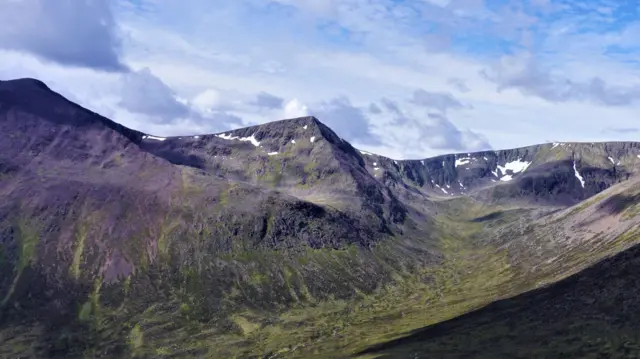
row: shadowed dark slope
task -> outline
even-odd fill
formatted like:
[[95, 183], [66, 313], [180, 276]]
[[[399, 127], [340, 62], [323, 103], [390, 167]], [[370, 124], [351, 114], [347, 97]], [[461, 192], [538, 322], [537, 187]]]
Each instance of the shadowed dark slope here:
[[80, 128], [87, 127], [105, 126], [119, 133], [135, 143], [140, 143], [143, 133], [128, 128], [88, 110], [68, 100], [59, 94], [51, 90], [41, 81], [29, 78], [15, 80], [5, 81], [0, 80], [0, 94], [2, 110], [6, 111], [11, 108], [23, 111], [42, 120], [58, 125]]
[[379, 352], [382, 358], [610, 358], [637, 358], [640, 353], [640, 247], [636, 246], [562, 281], [516, 297], [499, 301], [479, 310], [448, 321], [418, 331], [407, 337], [374, 347], [360, 354]]

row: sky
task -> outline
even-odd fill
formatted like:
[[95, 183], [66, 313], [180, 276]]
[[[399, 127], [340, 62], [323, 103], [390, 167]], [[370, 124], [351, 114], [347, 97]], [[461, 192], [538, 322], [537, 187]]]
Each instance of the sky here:
[[640, 131], [640, 2], [634, 0], [191, 0], [0, 0], [0, 80], [36, 77], [71, 100], [127, 126], [153, 135], [164, 136], [214, 133], [282, 119], [313, 115], [359, 149], [398, 159], [421, 158], [447, 153], [511, 148], [546, 142], [638, 140]]

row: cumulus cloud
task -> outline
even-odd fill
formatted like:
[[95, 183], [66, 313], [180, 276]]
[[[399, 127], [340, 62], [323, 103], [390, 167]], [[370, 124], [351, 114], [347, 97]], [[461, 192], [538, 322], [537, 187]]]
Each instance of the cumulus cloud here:
[[284, 99], [265, 92], [260, 92], [252, 102], [256, 106], [264, 108], [273, 109], [277, 109], [283, 107]]
[[317, 109], [314, 108], [313, 114], [323, 122], [334, 130], [338, 134], [345, 139], [367, 145], [377, 145], [381, 144], [380, 138], [371, 131], [370, 120], [362, 109], [353, 105], [347, 97], [340, 97], [320, 103]]
[[172, 89], [159, 79], [158, 77], [154, 76], [147, 67], [138, 71], [134, 71], [123, 75], [121, 98], [119, 105], [129, 111], [147, 115], [151, 118], [159, 122], [169, 122], [176, 118], [182, 117], [188, 114], [189, 108], [187, 105], [177, 100], [176, 96]]
[[2, 0], [0, 4], [0, 48], [28, 52], [41, 58], [65, 65], [86, 67], [109, 71], [122, 71], [126, 69], [119, 56], [120, 44], [117, 35], [117, 28], [108, 0], [51, 1], [47, 0]]
[[452, 78], [448, 80], [448, 84], [455, 88], [458, 92], [466, 93], [470, 91], [470, 88], [466, 85], [465, 81], [459, 78]]
[[368, 111], [372, 114], [381, 114], [382, 112], [382, 111], [378, 105], [374, 103], [371, 103], [368, 108]]
[[383, 106], [386, 110], [391, 112], [395, 114], [401, 114], [401, 111], [397, 103], [387, 98], [382, 98], [380, 101]]
[[609, 85], [602, 78], [594, 77], [586, 81], [575, 81], [559, 74], [555, 74], [539, 65], [533, 55], [526, 53], [516, 56], [503, 56], [500, 62], [489, 68], [481, 71], [481, 75], [486, 79], [496, 84], [498, 92], [508, 89], [516, 89], [526, 95], [535, 96], [554, 103], [573, 101], [589, 101], [600, 105], [613, 106], [622, 106], [629, 105], [640, 100], [640, 85], [630, 86], [621, 86]]
[[[403, 146], [411, 146], [423, 151], [434, 150], [476, 151], [492, 148], [486, 137], [481, 134], [468, 129], [462, 130], [457, 127], [446, 115], [444, 111], [438, 112], [432, 112], [428, 111], [424, 116], [417, 116], [401, 109], [399, 104], [389, 99], [383, 99], [386, 105], [384, 106], [393, 118], [390, 126], [397, 128], [410, 135], [401, 140]], [[442, 100], [433, 102], [440, 107]], [[411, 149], [410, 153], [417, 153], [416, 149]], [[433, 105], [429, 101], [429, 107], [438, 107]], [[430, 95], [424, 98], [431, 98]], [[442, 97], [447, 99], [447, 95]]]
[[285, 104], [284, 109], [284, 117], [285, 119], [301, 117], [309, 116], [310, 112], [308, 106], [297, 99], [292, 99]]
[[459, 109], [464, 108], [464, 105], [457, 99], [449, 93], [439, 92], [429, 92], [421, 89], [414, 91], [411, 101], [415, 104], [423, 107], [430, 108], [437, 110], [444, 113], [451, 109]]
[[219, 91], [212, 89], [208, 89], [198, 94], [190, 101], [178, 98], [174, 90], [157, 77], [146, 67], [140, 70], [127, 73], [122, 76], [119, 107], [129, 112], [143, 116], [133, 120], [138, 123], [143, 122], [141, 127], [184, 134], [189, 134], [192, 130], [201, 133], [222, 131], [228, 129], [232, 126], [238, 126], [242, 124], [242, 119], [236, 115], [226, 112]]
[[227, 101], [226, 103], [221, 92], [215, 89], [206, 89], [195, 96], [191, 101], [191, 105], [197, 110], [201, 113], [210, 113], [213, 111], [228, 107]]
[[444, 114], [438, 113], [429, 113], [424, 120], [416, 119], [410, 120], [417, 124], [420, 135], [429, 148], [445, 150], [470, 151], [476, 151], [490, 149], [491, 147], [488, 141], [483, 135], [470, 130], [461, 130], [454, 125]]

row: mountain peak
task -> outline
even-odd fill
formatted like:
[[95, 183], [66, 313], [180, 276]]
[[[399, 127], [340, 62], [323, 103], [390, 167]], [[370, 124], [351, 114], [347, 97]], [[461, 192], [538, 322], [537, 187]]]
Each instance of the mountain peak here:
[[313, 116], [301, 117], [279, 120], [237, 129], [234, 129], [210, 135], [194, 136], [198, 138], [202, 137], [207, 138], [214, 136], [221, 139], [232, 140], [248, 141], [252, 143], [257, 147], [261, 147], [270, 152], [274, 152], [280, 150], [285, 146], [289, 144], [294, 144], [298, 141], [313, 143], [323, 140], [333, 145], [351, 147], [351, 146], [317, 118]]
[[[127, 140], [138, 144], [142, 136], [140, 132], [128, 128], [83, 107], [69, 100], [60, 94], [52, 90], [42, 81], [31, 78], [22, 78], [13, 80], [0, 81], [0, 107], [2, 111], [0, 118], [0, 128], [3, 133], [15, 134], [24, 133], [37, 140], [47, 142], [54, 141], [55, 136], [61, 136], [60, 141], [70, 144], [67, 134], [73, 132], [73, 141], [78, 146], [87, 148], [98, 145], [93, 137], [101, 131], [113, 132], [117, 136], [124, 136]], [[84, 141], [79, 139], [84, 137]]]
[[51, 90], [43, 81], [33, 78], [17, 78], [19, 79], [5, 80], [0, 80], [0, 91], [5, 91], [28, 90], [35, 90], [35, 89], [51, 91]]

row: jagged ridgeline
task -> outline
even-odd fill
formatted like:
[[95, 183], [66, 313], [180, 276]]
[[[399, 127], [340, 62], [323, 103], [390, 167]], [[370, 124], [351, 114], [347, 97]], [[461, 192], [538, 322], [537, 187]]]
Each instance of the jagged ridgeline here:
[[[449, 155], [421, 160], [394, 160], [355, 149], [314, 117], [279, 121], [217, 134], [162, 138], [132, 130], [70, 102], [35, 79], [0, 81], [0, 306], [0, 357], [82, 358], [161, 357], [345, 357], [428, 324], [450, 318], [490, 302], [562, 278], [634, 243], [637, 213], [631, 180], [640, 168], [639, 143], [565, 143], [538, 145], [511, 150]], [[616, 224], [615, 230], [601, 230], [592, 226], [603, 221]], [[548, 262], [568, 250], [572, 260]], [[586, 226], [585, 232], [574, 231], [576, 223]], [[580, 233], [579, 240], [559, 240]]]

